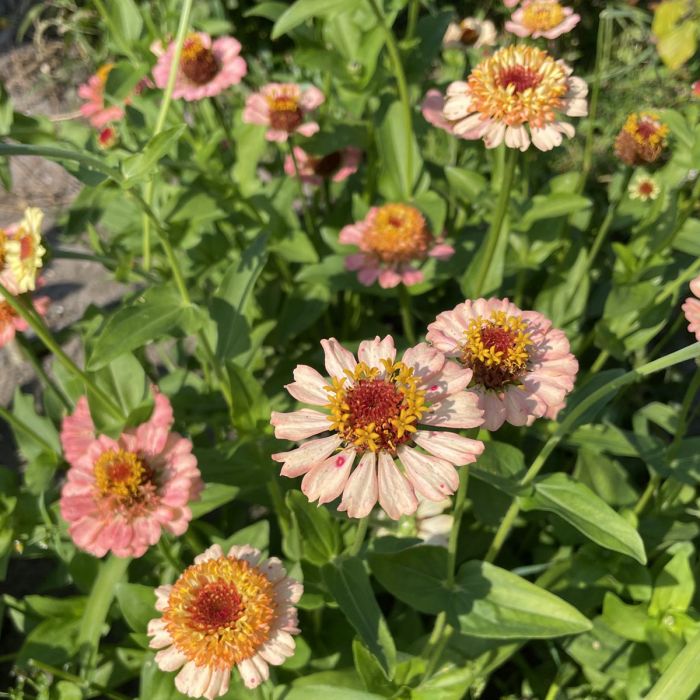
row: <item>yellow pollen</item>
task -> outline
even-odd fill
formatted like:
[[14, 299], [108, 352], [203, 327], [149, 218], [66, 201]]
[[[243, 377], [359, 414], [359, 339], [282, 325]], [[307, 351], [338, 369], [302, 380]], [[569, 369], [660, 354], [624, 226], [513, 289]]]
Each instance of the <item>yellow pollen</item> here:
[[112, 494], [121, 500], [130, 500], [136, 498], [139, 494], [140, 487], [149, 480], [150, 472], [138, 456], [134, 453], [119, 449], [107, 451], [100, 455], [94, 465], [94, 472], [95, 480], [98, 490], [104, 495]]
[[378, 208], [373, 222], [364, 235], [363, 243], [365, 248], [376, 255], [382, 262], [405, 262], [422, 258], [426, 256], [432, 240], [432, 236], [423, 217], [418, 209], [409, 205], [401, 204], [387, 204]]
[[522, 21], [523, 25], [532, 32], [544, 32], [552, 29], [560, 24], [565, 18], [564, 10], [558, 2], [549, 2], [545, 0], [536, 0], [526, 6], [523, 10], [523, 17]]
[[669, 131], [669, 127], [661, 122], [657, 114], [649, 112], [642, 112], [640, 113], [633, 113], [629, 115], [623, 127], [623, 131], [632, 136], [636, 143], [642, 146], [648, 146], [657, 147], [665, 145], [665, 141]]
[[228, 670], [240, 662], [252, 657], [269, 638], [276, 607], [273, 585], [264, 573], [246, 561], [228, 555], [189, 566], [173, 586], [163, 620], [176, 648], [197, 665]]
[[105, 85], [109, 74], [114, 67], [114, 63], [108, 63], [101, 66], [96, 72], [98, 78], [102, 87]]

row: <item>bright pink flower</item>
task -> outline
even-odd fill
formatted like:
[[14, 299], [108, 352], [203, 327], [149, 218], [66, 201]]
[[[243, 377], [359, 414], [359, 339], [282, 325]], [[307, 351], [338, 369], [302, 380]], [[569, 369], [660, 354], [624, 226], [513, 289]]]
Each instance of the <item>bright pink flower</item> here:
[[539, 416], [554, 419], [565, 404], [565, 397], [572, 390], [578, 369], [577, 359], [570, 353], [569, 343], [563, 331], [554, 328], [547, 318], [535, 311], [523, 311], [506, 299], [491, 298], [463, 302], [450, 311], [442, 312], [428, 328], [427, 340], [448, 356], [456, 358], [462, 366], [473, 370], [473, 380], [469, 388], [479, 396], [479, 405], [485, 412], [485, 427], [490, 431], [496, 430], [506, 421], [514, 425], [531, 425]]
[[[423, 343], [408, 349], [398, 362], [392, 336], [359, 343], [358, 360], [335, 339], [321, 340], [328, 379], [309, 366], [299, 364], [294, 371], [294, 382], [285, 387], [296, 400], [327, 410], [303, 409], [289, 413], [272, 412], [271, 421], [278, 439], [305, 441], [297, 449], [272, 455], [273, 460], [284, 463], [280, 474], [292, 478], [304, 475], [301, 488], [311, 502], [327, 503], [343, 495], [338, 509], [358, 519], [369, 514], [377, 502], [392, 519], [416, 512], [418, 494], [432, 501], [440, 501], [455, 491], [459, 480], [455, 467], [474, 462], [484, 449], [482, 443], [439, 428], [463, 429], [481, 426], [483, 419], [476, 395], [464, 390], [471, 380], [472, 371], [444, 358], [443, 354]], [[323, 433], [331, 434], [311, 441], [306, 439]]]
[[159, 540], [163, 529], [179, 536], [185, 532], [191, 519], [189, 502], [198, 498], [203, 486], [191, 442], [175, 432], [170, 432], [173, 422], [173, 412], [168, 398], [154, 389], [154, 410], [148, 421], [121, 434], [117, 440], [96, 434], [86, 396], [79, 399], [73, 414], [64, 419], [61, 434], [61, 441], [66, 459], [70, 465], [60, 501], [62, 517], [69, 523], [69, 533], [78, 547], [98, 557], [104, 556], [109, 550], [119, 557], [140, 557]]
[[571, 8], [562, 6], [557, 0], [523, 0], [522, 5], [513, 13], [512, 18], [505, 23], [506, 30], [522, 38], [527, 37], [537, 38], [542, 37], [552, 40], [572, 30], [581, 19], [580, 15], [574, 13]]
[[[350, 147], [335, 151], [323, 156], [312, 156], [299, 147], [295, 145], [294, 150], [301, 180], [305, 183], [319, 186], [325, 178], [330, 178], [335, 182], [342, 182], [357, 171], [361, 160], [362, 154], [360, 150]], [[296, 176], [293, 158], [289, 155], [285, 157], [284, 167], [285, 173], [292, 177]]]
[[324, 102], [325, 98], [320, 90], [312, 86], [302, 91], [299, 85], [291, 83], [271, 83], [266, 85], [257, 93], [252, 94], [247, 98], [243, 118], [243, 122], [268, 126], [266, 137], [269, 141], [286, 142], [290, 134], [298, 133], [307, 138], [320, 131], [318, 123], [313, 121], [304, 121], [306, 115], [315, 110]]
[[[240, 55], [241, 45], [234, 37], [222, 37], [212, 40], [208, 33], [198, 32], [190, 35], [184, 40], [172, 98], [194, 101], [217, 95], [233, 85], [238, 84], [247, 72], [247, 64]], [[153, 70], [154, 79], [157, 87], [163, 89], [167, 86], [175, 47], [173, 41], [165, 50], [157, 43], [151, 48], [158, 57], [157, 63]]]
[[414, 266], [429, 257], [445, 260], [454, 255], [454, 249], [432, 235], [423, 216], [418, 209], [409, 205], [392, 203], [370, 209], [364, 220], [344, 227], [339, 233], [339, 242], [357, 246], [361, 252], [346, 257], [346, 268], [358, 271], [358, 279], [364, 286], [371, 286], [376, 280], [382, 288], [392, 288], [403, 282], [407, 287], [423, 281], [423, 273]]
[[98, 69], [95, 75], [91, 76], [87, 82], [78, 87], [78, 96], [87, 102], [80, 107], [80, 114], [88, 119], [91, 125], [98, 129], [105, 127], [109, 122], [122, 120], [124, 113], [123, 108], [117, 105], [105, 105], [104, 96], [104, 89], [109, 74], [114, 65], [110, 63], [102, 66]]
[[694, 296], [687, 298], [682, 306], [682, 309], [689, 323], [688, 327], [688, 331], [695, 334], [697, 340], [700, 342], [700, 298], [700, 277], [697, 277], [690, 282], [690, 289]]
[[194, 559], [194, 564], [187, 568], [173, 585], [163, 585], [156, 589], [156, 609], [164, 615], [149, 621], [150, 648], [159, 649], [154, 661], [165, 672], [179, 671], [175, 679], [176, 689], [190, 697], [211, 700], [228, 692], [232, 668], [237, 667], [246, 688], [254, 688], [269, 678], [269, 665], [280, 665], [296, 651], [293, 635], [299, 634], [296, 605], [303, 592], [302, 584], [287, 576], [280, 560], [274, 557], [261, 561], [260, 551], [248, 545], [234, 546], [225, 555], [220, 545], [214, 544]]

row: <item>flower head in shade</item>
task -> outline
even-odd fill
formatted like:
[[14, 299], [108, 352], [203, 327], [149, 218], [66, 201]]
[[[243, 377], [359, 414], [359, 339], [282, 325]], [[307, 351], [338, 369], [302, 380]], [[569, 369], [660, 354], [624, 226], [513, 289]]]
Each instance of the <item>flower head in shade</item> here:
[[[25, 332], [29, 327], [25, 320], [15, 312], [11, 305], [0, 297], [0, 347], [4, 346], [13, 340], [17, 332]], [[46, 313], [50, 303], [50, 299], [45, 296], [41, 296], [32, 300], [32, 305], [39, 315], [44, 316]], [[10, 286], [4, 285], [13, 295], [17, 292]], [[3, 283], [3, 276], [0, 274], [0, 283]], [[37, 286], [40, 286], [42, 280], [37, 280]]]
[[150, 419], [137, 427], [128, 429], [116, 439], [96, 434], [86, 396], [79, 399], [74, 413], [64, 419], [60, 438], [66, 459], [70, 466], [60, 500], [61, 513], [69, 525], [69, 532], [77, 547], [99, 557], [110, 551], [121, 557], [140, 557], [160, 539], [162, 529], [179, 536], [186, 531], [192, 516], [188, 503], [198, 498], [203, 486], [191, 442], [175, 432], [170, 432], [173, 422], [172, 408], [167, 397], [154, 390], [155, 405]]
[[319, 124], [313, 121], [304, 121], [307, 115], [318, 108], [325, 100], [324, 93], [312, 86], [303, 90], [299, 85], [291, 83], [285, 84], [271, 83], [247, 98], [243, 118], [243, 122], [268, 126], [266, 137], [269, 141], [286, 142], [290, 134], [298, 133], [307, 138], [319, 131]]
[[280, 474], [292, 478], [304, 475], [301, 488], [311, 502], [327, 503], [342, 495], [339, 509], [356, 518], [367, 516], [377, 502], [392, 519], [416, 512], [418, 494], [432, 501], [440, 501], [457, 489], [458, 477], [455, 467], [473, 462], [483, 450], [482, 443], [439, 428], [461, 429], [481, 426], [483, 417], [475, 395], [464, 390], [471, 380], [472, 372], [445, 358], [443, 354], [423, 343], [408, 349], [398, 361], [393, 339], [389, 336], [359, 343], [358, 359], [334, 339], [322, 340], [327, 378], [308, 366], [299, 364], [294, 372], [294, 382], [285, 388], [298, 401], [324, 410], [304, 409], [289, 413], [273, 412], [271, 420], [277, 438], [300, 442], [327, 432], [331, 435], [306, 441], [298, 449], [272, 455], [273, 460], [284, 463]]
[[559, 120], [559, 113], [576, 118], [587, 115], [587, 85], [582, 79], [571, 75], [572, 71], [562, 60], [557, 61], [546, 52], [530, 46], [514, 45], [499, 50], [478, 64], [471, 72], [466, 82], [458, 81], [449, 85], [442, 115], [450, 124], [454, 134], [469, 139], [483, 138], [487, 148], [494, 148], [504, 141], [508, 147], [526, 150], [531, 142], [540, 150], [547, 151], [561, 144], [563, 136], [572, 137], [575, 132], [573, 125]]
[[[201, 32], [188, 34], [183, 44], [172, 98], [194, 101], [217, 95], [233, 85], [238, 84], [247, 72], [247, 64], [240, 55], [241, 45], [235, 38], [227, 36], [212, 39], [208, 34]], [[159, 56], [153, 71], [153, 76], [157, 87], [162, 89], [166, 88], [175, 50], [175, 44], [173, 41], [164, 51], [159, 44], [154, 44], [153, 51]]]
[[571, 8], [562, 6], [557, 0], [524, 0], [522, 4], [513, 14], [511, 19], [504, 24], [506, 30], [520, 37], [525, 37], [554, 39], [570, 31], [577, 25], [581, 18]]
[[423, 273], [414, 266], [429, 257], [445, 260], [454, 253], [454, 249], [432, 235], [424, 218], [417, 208], [405, 204], [392, 203], [370, 209], [364, 220], [344, 227], [339, 233], [339, 242], [357, 246], [361, 252], [348, 256], [345, 263], [348, 269], [357, 271], [359, 281], [367, 287], [377, 281], [382, 288], [392, 288], [402, 283], [408, 286], [419, 283], [423, 280]]
[[[294, 146], [294, 152], [302, 182], [313, 185], [321, 185], [324, 179], [330, 179], [334, 182], [342, 182], [357, 171], [362, 157], [361, 151], [353, 147], [349, 147], [334, 151], [324, 156], [314, 156], [309, 154], [300, 147]], [[293, 158], [289, 155], [285, 158], [284, 167], [285, 173], [290, 176], [296, 176]]]
[[700, 277], [697, 277], [690, 282], [690, 289], [694, 296], [687, 298], [682, 306], [682, 309], [689, 324], [688, 331], [695, 334], [697, 340], [700, 342]]
[[174, 681], [177, 689], [189, 697], [212, 699], [227, 694], [232, 670], [236, 666], [246, 687], [254, 688], [269, 678], [269, 665], [279, 665], [294, 654], [295, 642], [292, 635], [298, 634], [296, 605], [303, 592], [302, 584], [288, 577], [279, 559], [274, 557], [261, 561], [261, 552], [248, 545], [233, 546], [226, 555], [216, 543], [194, 559], [194, 563], [184, 571], [173, 585], [163, 585], [156, 589], [156, 609], [163, 613], [162, 617], [151, 620], [148, 625], [151, 648], [159, 649], [155, 660], [160, 669], [169, 672], [180, 670]]
[[456, 358], [462, 366], [473, 371], [473, 379], [469, 388], [479, 396], [479, 405], [485, 412], [484, 426], [489, 430], [496, 430], [506, 421], [514, 425], [530, 425], [536, 418], [543, 417], [554, 419], [565, 404], [565, 397], [572, 390], [579, 365], [570, 351], [569, 343], [563, 331], [553, 328], [551, 322], [538, 312], [521, 310], [506, 299], [493, 299], [466, 300], [452, 310], [441, 313], [428, 328], [427, 340], [448, 356]]
[[81, 115], [88, 119], [91, 125], [98, 129], [105, 127], [109, 122], [122, 120], [124, 113], [123, 108], [117, 105], [105, 105], [104, 96], [104, 91], [108, 76], [114, 65], [110, 63], [101, 66], [93, 76], [84, 84], [79, 86], [78, 94], [85, 102], [80, 108]]
[[[46, 251], [41, 242], [41, 227], [43, 219], [43, 213], [39, 208], [30, 207], [25, 210], [23, 218], [20, 222], [5, 229], [0, 244], [0, 268], [2, 276], [0, 280], [14, 295], [35, 290], [38, 271], [42, 266], [42, 259]], [[4, 257], [4, 266], [1, 264]]]
[[638, 199], [642, 201], [655, 200], [658, 196], [660, 192], [660, 188], [655, 179], [644, 173], [638, 173], [628, 187], [628, 194], [631, 199]]
[[661, 155], [666, 145], [666, 141], [669, 131], [668, 126], [662, 123], [657, 114], [649, 112], [631, 113], [616, 138], [614, 148], [615, 154], [621, 161], [630, 166], [635, 166], [655, 162]]
[[443, 38], [443, 46], [447, 48], [473, 48], [478, 49], [485, 46], [492, 46], [496, 43], [497, 33], [495, 26], [490, 20], [480, 20], [473, 17], [462, 19], [459, 23], [450, 23]]
[[107, 126], [100, 130], [97, 139], [97, 144], [100, 149], [105, 150], [112, 148], [117, 142], [118, 138], [116, 129], [111, 126]]

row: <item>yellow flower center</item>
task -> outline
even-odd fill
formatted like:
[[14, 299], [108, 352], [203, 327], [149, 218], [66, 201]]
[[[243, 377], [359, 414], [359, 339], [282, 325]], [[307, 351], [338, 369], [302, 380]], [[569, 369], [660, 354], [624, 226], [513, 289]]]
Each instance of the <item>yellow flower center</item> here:
[[378, 208], [372, 226], [364, 233], [364, 245], [382, 261], [395, 263], [424, 258], [428, 251], [432, 237], [424, 218], [416, 208], [408, 205], [400, 204], [388, 204]]
[[260, 570], [245, 561], [226, 556], [189, 566], [173, 586], [163, 620], [176, 648], [197, 665], [223, 669], [228, 669], [244, 660], [251, 658], [268, 639], [276, 607], [272, 583]]
[[[427, 409], [424, 391], [418, 389], [418, 381], [413, 372], [413, 368], [408, 367], [402, 362], [383, 360], [384, 372], [360, 362], [352, 372], [346, 370], [346, 377], [331, 377], [331, 384], [325, 387], [330, 399], [327, 407], [330, 411], [328, 418], [331, 423], [330, 429], [337, 431], [348, 444], [352, 444], [361, 451], [376, 451], [384, 450], [394, 454], [399, 446], [408, 441], [416, 430], [416, 425]], [[343, 460], [343, 456], [338, 456], [337, 460]]]
[[495, 311], [488, 320], [481, 317], [471, 320], [465, 334], [466, 338], [462, 350], [462, 362], [474, 371], [473, 381], [489, 389], [497, 389], [508, 383], [517, 382], [526, 372], [529, 359], [529, 349], [533, 344], [527, 329], [527, 323], [522, 318], [508, 315], [502, 311]]
[[669, 128], [659, 120], [658, 115], [647, 112], [633, 113], [629, 115], [622, 130], [632, 136], [636, 143], [643, 147], [650, 147], [654, 148], [663, 147], [666, 138], [669, 132]]
[[299, 100], [298, 95], [294, 92], [286, 90], [282, 91], [266, 97], [269, 110], [270, 125], [275, 129], [292, 132], [300, 125], [303, 120], [303, 113], [299, 105]]
[[546, 0], [537, 0], [527, 5], [523, 10], [523, 15], [522, 22], [525, 27], [532, 32], [544, 32], [552, 29], [560, 24], [565, 18], [564, 10], [558, 2], [549, 2]]
[[215, 55], [210, 48], [205, 47], [199, 35], [195, 34], [190, 34], [185, 40], [183, 44], [180, 61], [180, 66], [183, 73], [189, 80], [197, 85], [203, 85], [211, 81], [219, 71], [219, 65]]
[[97, 459], [94, 465], [94, 475], [97, 488], [102, 495], [112, 495], [123, 501], [130, 501], [140, 497], [141, 487], [145, 484], [152, 481], [152, 472], [135, 453], [119, 449], [106, 451]]

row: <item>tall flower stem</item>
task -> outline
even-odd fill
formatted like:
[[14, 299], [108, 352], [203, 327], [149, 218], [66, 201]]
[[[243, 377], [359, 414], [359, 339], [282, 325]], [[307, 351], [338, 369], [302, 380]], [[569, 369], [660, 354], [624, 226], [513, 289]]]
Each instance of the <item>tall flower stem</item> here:
[[300, 193], [302, 211], [307, 235], [313, 240], [317, 239], [316, 231], [308, 209], [302, 180], [300, 170], [292, 141], [289, 138], [287, 142], [292, 161]]
[[503, 226], [507, 213], [517, 160], [518, 151], [514, 149], [509, 149], [503, 173], [503, 177], [496, 206], [484, 246], [484, 251], [479, 270], [479, 275], [473, 288], [472, 297], [477, 298], [483, 294], [486, 281], [496, 251], [501, 237], [507, 233], [507, 228]]
[[[623, 387], [645, 377], [680, 363], [700, 356], [700, 343], [696, 343], [688, 347], [657, 359], [612, 380], [587, 396], [569, 410], [565, 418], [554, 433], [547, 441], [520, 482], [521, 487], [532, 483], [541, 470], [550, 455], [570, 430], [574, 429], [583, 415], [602, 402], [611, 394], [617, 392]], [[485, 561], [492, 562], [496, 559], [511, 530], [520, 510], [518, 501], [514, 500], [505, 515], [485, 556]]]
[[408, 15], [407, 26], [405, 36], [405, 40], [409, 40], [413, 38], [415, 34], [420, 7], [420, 0], [409, 0]]
[[411, 298], [406, 286], [401, 282], [397, 288], [398, 294], [403, 328], [404, 334], [410, 345], [416, 345], [416, 337], [413, 318]]
[[359, 552], [364, 542], [369, 522], [369, 516], [360, 519], [358, 522], [353, 543], [347, 551], [348, 556], [356, 556]]
[[44, 384], [49, 392], [53, 393], [68, 411], [72, 411], [73, 405], [58, 386], [49, 376], [42, 365], [40, 361], [36, 356], [29, 342], [22, 334], [18, 334], [15, 338], [16, 343], [20, 347], [28, 362], [30, 363], [36, 374]]

